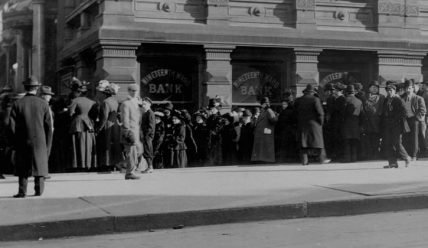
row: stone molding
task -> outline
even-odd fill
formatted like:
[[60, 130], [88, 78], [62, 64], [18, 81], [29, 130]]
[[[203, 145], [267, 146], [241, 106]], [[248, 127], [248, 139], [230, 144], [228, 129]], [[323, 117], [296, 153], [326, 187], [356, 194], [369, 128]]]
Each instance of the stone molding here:
[[312, 10], [314, 11], [316, 6], [315, 1], [316, 0], [296, 0], [296, 10]]
[[230, 55], [233, 51], [235, 48], [235, 46], [231, 46], [211, 45], [205, 45], [204, 48], [206, 52], [206, 59], [209, 60], [226, 61], [230, 61], [231, 59]]
[[294, 50], [295, 58], [295, 63], [318, 63], [318, 57], [319, 55], [322, 51], [322, 49], [296, 49]]
[[131, 46], [111, 45], [99, 45], [93, 48], [96, 53], [96, 60], [98, 60], [102, 58], [108, 58], [106, 57], [113, 58], [136, 58], [136, 52], [138, 47], [136, 46]]
[[424, 58], [426, 54], [407, 54], [387, 53], [378, 53], [378, 63], [379, 65], [394, 66], [404, 65], [411, 66], [422, 66], [422, 61]]
[[395, 3], [389, 0], [390, 1], [379, 1], [378, 6], [378, 12], [379, 14], [392, 15], [401, 16], [412, 17], [419, 16], [419, 6], [415, 5], [410, 5], [402, 3]]

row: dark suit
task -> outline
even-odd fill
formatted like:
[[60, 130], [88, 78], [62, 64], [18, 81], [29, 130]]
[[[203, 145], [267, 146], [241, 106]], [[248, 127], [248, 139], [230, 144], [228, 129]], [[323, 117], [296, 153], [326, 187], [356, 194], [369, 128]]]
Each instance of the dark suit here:
[[421, 129], [421, 122], [425, 122], [426, 108], [425, 103], [423, 98], [415, 94], [410, 95], [404, 94], [402, 97], [403, 101], [411, 107], [406, 109], [406, 115], [408, 123], [411, 131], [403, 136], [403, 141], [404, 145], [412, 158], [416, 158], [419, 150], [419, 129]]
[[324, 147], [323, 131], [322, 127], [324, 119], [324, 112], [319, 98], [309, 94], [305, 94], [305, 95], [295, 100], [295, 108], [297, 119], [299, 132], [298, 135], [299, 144], [301, 151], [301, 156], [302, 164], [308, 164], [308, 149], [315, 149], [320, 150], [320, 162], [324, 162], [324, 157], [323, 153]]
[[397, 154], [400, 159], [409, 160], [408, 154], [402, 144], [402, 134], [410, 131], [406, 119], [406, 111], [403, 100], [398, 96], [393, 96], [395, 97], [385, 99], [383, 109], [381, 125], [381, 130], [383, 130], [383, 140], [385, 143], [386, 154], [387, 154], [389, 165], [397, 165]]
[[147, 161], [149, 168], [153, 168], [153, 140], [155, 133], [155, 127], [156, 125], [154, 112], [150, 109], [144, 113], [142, 114], [141, 127], [142, 133], [141, 131], [142, 136], [143, 148], [144, 146], [143, 156]]
[[344, 162], [353, 162], [357, 160], [358, 151], [360, 136], [360, 130], [361, 118], [363, 114], [363, 108], [362, 101], [354, 95], [348, 95], [345, 99], [345, 104], [343, 107], [343, 115], [344, 119], [343, 124], [341, 128], [341, 133], [344, 140]]
[[48, 175], [48, 157], [51, 149], [52, 133], [52, 122], [48, 103], [44, 100], [32, 94], [28, 94], [13, 104], [10, 117], [10, 128], [13, 136], [13, 140], [16, 151], [16, 170], [15, 174], [19, 177], [19, 193], [25, 195], [27, 188], [28, 176], [35, 176], [35, 188], [36, 194], [42, 194], [44, 187], [44, 177]]

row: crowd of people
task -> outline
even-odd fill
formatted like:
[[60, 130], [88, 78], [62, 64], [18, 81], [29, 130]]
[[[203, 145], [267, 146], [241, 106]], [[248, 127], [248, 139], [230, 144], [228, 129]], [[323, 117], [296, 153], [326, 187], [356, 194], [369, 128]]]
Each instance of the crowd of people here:
[[[272, 106], [268, 97], [260, 97], [260, 106], [250, 108], [238, 107], [227, 113], [221, 114], [222, 108], [220, 99], [212, 98], [207, 106], [192, 113], [188, 110], [175, 108], [171, 102], [154, 105], [149, 97], [141, 98], [139, 84], [128, 85], [128, 97], [120, 103], [117, 96], [119, 85], [102, 80], [98, 83], [95, 96], [88, 98], [88, 83], [75, 78], [70, 83], [71, 94], [66, 98], [51, 99], [54, 95], [50, 87], [41, 85], [33, 78], [23, 84], [33, 86], [33, 93], [15, 94], [9, 87], [1, 90], [1, 136], [0, 145], [2, 160], [8, 162], [2, 164], [0, 173], [11, 168], [17, 169], [20, 158], [18, 149], [13, 142], [16, 138], [16, 121], [23, 121], [16, 116], [17, 104], [28, 96], [37, 94], [49, 107], [49, 126], [45, 137], [47, 156], [41, 163], [49, 158], [49, 171], [108, 171], [117, 168], [126, 168], [125, 179], [138, 179], [137, 170], [143, 168], [143, 173], [152, 173], [155, 169], [257, 163], [288, 163], [300, 161], [304, 166], [312, 162], [325, 163], [330, 161], [349, 162], [387, 158], [389, 162], [384, 168], [398, 167], [397, 158], [405, 160], [406, 166], [428, 152], [426, 107], [425, 103], [428, 99], [428, 83], [416, 83], [412, 80], [407, 80], [403, 83], [388, 81], [385, 88], [386, 95], [380, 94], [380, 85], [375, 81], [371, 82], [366, 90], [361, 83], [349, 84], [335, 83], [319, 88], [309, 85], [303, 90], [303, 96], [296, 99], [292, 91], [285, 91], [280, 106]], [[40, 175], [47, 176], [47, 170]], [[39, 91], [34, 93], [35, 85]], [[26, 177], [32, 174], [25, 172]], [[30, 121], [36, 117], [30, 116]]]

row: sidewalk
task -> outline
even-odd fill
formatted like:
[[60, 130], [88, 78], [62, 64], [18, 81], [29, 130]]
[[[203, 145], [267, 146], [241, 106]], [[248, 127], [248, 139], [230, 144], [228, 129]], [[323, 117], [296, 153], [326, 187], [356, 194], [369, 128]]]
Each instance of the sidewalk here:
[[29, 182], [28, 197], [23, 199], [15, 199], [10, 197], [18, 191], [17, 178], [10, 176], [5, 180], [0, 180], [0, 241], [102, 234], [118, 232], [135, 231], [202, 225], [263, 220], [346, 215], [424, 208], [428, 208], [428, 161], [418, 161], [408, 168], [403, 167], [404, 162], [400, 163], [401, 169], [382, 169], [386, 161], [348, 164], [332, 164], [303, 166], [297, 165], [259, 165], [156, 170], [153, 174], [141, 175], [141, 180], [124, 180], [124, 175], [119, 173], [105, 174], [87, 173], [55, 174], [47, 181], [44, 196], [32, 198], [34, 182]]

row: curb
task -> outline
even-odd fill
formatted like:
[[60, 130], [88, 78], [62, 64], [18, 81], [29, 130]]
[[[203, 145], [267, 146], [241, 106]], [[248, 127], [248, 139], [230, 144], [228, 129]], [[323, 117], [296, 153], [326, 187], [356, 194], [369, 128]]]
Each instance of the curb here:
[[261, 206], [190, 211], [153, 214], [130, 216], [115, 216], [96, 218], [23, 224], [18, 225], [0, 226], [0, 241], [9, 241], [32, 240], [59, 238], [74, 236], [86, 236], [127, 232], [149, 231], [157, 229], [179, 229], [185, 227], [258, 221], [303, 218], [321, 217], [342, 216], [386, 212], [420, 209], [428, 208], [428, 195], [406, 195], [402, 196], [381, 197], [335, 201], [313, 202], [267, 206]]

